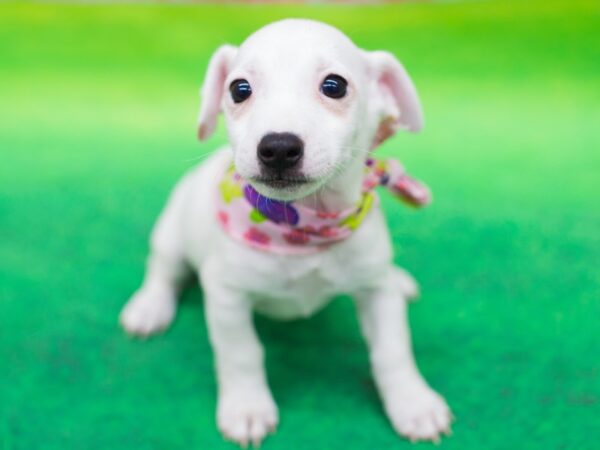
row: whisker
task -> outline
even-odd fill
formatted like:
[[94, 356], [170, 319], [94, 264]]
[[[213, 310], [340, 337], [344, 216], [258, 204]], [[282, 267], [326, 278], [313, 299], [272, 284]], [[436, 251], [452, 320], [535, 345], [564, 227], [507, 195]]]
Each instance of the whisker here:
[[211, 150], [213, 151], [206, 152], [199, 155], [193, 158], [185, 159], [180, 161], [187, 163], [193, 162], [197, 162], [205, 159], [215, 153], [215, 150]]

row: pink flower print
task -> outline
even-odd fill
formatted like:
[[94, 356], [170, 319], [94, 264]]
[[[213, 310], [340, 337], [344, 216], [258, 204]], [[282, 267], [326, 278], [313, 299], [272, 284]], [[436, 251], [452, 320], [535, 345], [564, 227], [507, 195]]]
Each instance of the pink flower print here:
[[301, 235], [300, 234], [316, 236], [327, 238], [328, 237], [334, 237], [338, 235], [336, 228], [328, 225], [324, 225], [317, 229], [317, 228], [311, 225], [306, 225], [306, 226], [294, 229], [297, 235]]
[[304, 230], [298, 229], [293, 229], [291, 232], [282, 234], [284, 238], [289, 244], [296, 245], [306, 245], [310, 240], [309, 236]]
[[333, 212], [317, 211], [316, 214], [318, 218], [325, 219], [336, 219], [338, 218], [340, 213], [338, 212]]
[[307, 225], [302, 228], [297, 229], [300, 230], [304, 233], [307, 234], [317, 234], [317, 230], [314, 226], [310, 225]]
[[225, 212], [221, 210], [219, 210], [217, 214], [217, 218], [220, 224], [225, 228], [229, 227], [228, 226], [229, 220], [229, 215]]
[[243, 235], [245, 239], [251, 242], [265, 246], [267, 246], [271, 240], [269, 236], [258, 229], [254, 227], [250, 227]]
[[321, 237], [326, 238], [333, 238], [337, 236], [338, 236], [338, 229], [334, 227], [328, 226], [324, 226], [319, 229], [318, 235]]
[[377, 186], [379, 185], [379, 179], [367, 178], [365, 178], [363, 182], [363, 191], [369, 191], [373, 189]]

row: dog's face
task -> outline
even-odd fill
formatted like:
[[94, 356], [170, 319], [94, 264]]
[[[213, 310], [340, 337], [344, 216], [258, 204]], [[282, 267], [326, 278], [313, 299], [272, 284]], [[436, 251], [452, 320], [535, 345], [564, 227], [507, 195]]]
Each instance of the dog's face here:
[[416, 131], [421, 127], [421, 109], [414, 87], [403, 68], [391, 54], [384, 52], [366, 52], [359, 49], [344, 35], [334, 28], [317, 22], [291, 19], [273, 23], [252, 34], [239, 48], [223, 45], [212, 57], [202, 91], [203, 100], [199, 123], [199, 138], [204, 139], [213, 132], [219, 110], [224, 113], [237, 171], [265, 196], [283, 200], [291, 200], [305, 197], [324, 185], [356, 160], [364, 160], [366, 153], [400, 128]]

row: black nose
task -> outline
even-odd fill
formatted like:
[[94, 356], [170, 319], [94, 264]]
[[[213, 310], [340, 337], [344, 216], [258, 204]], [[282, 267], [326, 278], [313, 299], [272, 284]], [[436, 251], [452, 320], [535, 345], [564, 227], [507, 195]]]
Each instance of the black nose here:
[[303, 141], [297, 135], [290, 133], [269, 133], [262, 138], [258, 146], [257, 151], [258, 158], [263, 165], [271, 169], [281, 172], [297, 165], [303, 157]]

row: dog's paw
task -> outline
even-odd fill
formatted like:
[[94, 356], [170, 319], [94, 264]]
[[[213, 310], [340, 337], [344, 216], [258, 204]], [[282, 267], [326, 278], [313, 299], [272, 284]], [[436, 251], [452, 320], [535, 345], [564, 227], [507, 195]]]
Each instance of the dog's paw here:
[[140, 337], [146, 337], [164, 330], [168, 327], [174, 318], [176, 307], [176, 299], [172, 293], [155, 291], [148, 289], [142, 289], [135, 294], [128, 302], [122, 310], [119, 317], [119, 321], [122, 326], [129, 334]]
[[419, 441], [428, 441], [439, 442], [442, 434], [450, 435], [451, 431], [450, 427], [453, 419], [451, 411], [443, 398], [429, 387], [423, 384], [417, 385], [405, 385], [387, 393], [385, 403], [386, 412], [396, 432], [414, 442]]
[[259, 388], [236, 389], [222, 393], [219, 397], [217, 412], [217, 421], [219, 430], [225, 438], [234, 442], [245, 448], [251, 443], [257, 448], [268, 434], [274, 432], [278, 423], [278, 412], [277, 407], [267, 387]]
[[404, 295], [406, 299], [411, 300], [417, 299], [420, 295], [420, 289], [418, 283], [410, 273], [401, 268], [396, 267], [396, 273], [402, 294]]

